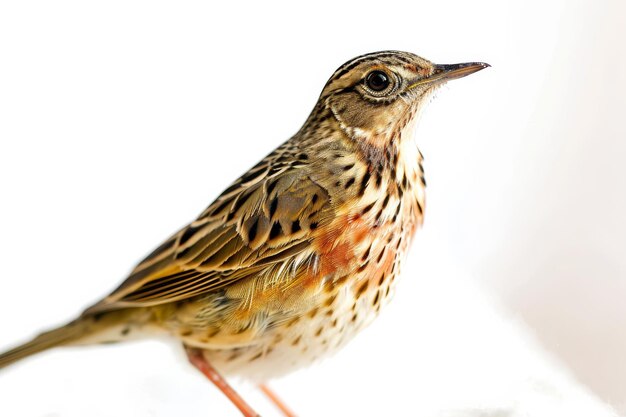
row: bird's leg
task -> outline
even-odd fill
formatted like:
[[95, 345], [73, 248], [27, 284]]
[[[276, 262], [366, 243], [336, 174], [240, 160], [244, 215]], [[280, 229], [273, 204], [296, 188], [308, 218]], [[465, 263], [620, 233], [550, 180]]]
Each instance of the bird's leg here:
[[268, 385], [264, 384], [259, 384], [259, 388], [277, 408], [283, 413], [285, 417], [296, 417], [296, 415], [277, 395]]
[[185, 348], [189, 361], [224, 393], [229, 400], [238, 408], [245, 417], [260, 417], [226, 381], [217, 371], [205, 358], [201, 350], [196, 348], [186, 347]]

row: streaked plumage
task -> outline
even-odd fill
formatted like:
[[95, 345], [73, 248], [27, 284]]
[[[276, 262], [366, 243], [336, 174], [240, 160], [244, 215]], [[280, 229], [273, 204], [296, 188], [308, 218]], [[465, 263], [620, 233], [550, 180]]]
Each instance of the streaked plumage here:
[[421, 155], [411, 137], [420, 110], [435, 89], [445, 81], [485, 68], [484, 64], [437, 66], [410, 53], [388, 51], [359, 56], [340, 67], [327, 83], [313, 111], [300, 131], [228, 187], [197, 219], [168, 239], [135, 268], [129, 277], [113, 293], [85, 311], [77, 320], [0, 356], [0, 368], [30, 354], [57, 345], [95, 343], [163, 333], [179, 339], [188, 347], [202, 349], [205, 358], [221, 372], [263, 381], [309, 363], [341, 346], [372, 320], [392, 294], [395, 281], [415, 231], [421, 225], [425, 203], [425, 182]]

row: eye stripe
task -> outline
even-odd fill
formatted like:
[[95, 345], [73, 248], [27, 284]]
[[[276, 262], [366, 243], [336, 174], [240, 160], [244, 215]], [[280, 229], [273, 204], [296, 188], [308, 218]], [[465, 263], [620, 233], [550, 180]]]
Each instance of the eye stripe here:
[[[342, 77], [352, 69], [361, 63], [368, 59], [372, 60], [391, 57], [398, 58], [400, 57], [402, 53], [397, 51], [382, 51], [374, 53], [362, 55], [357, 57], [345, 64], [336, 71], [333, 75], [329, 81], [330, 82], [334, 81]], [[411, 62], [406, 57], [407, 61], [402, 62]]]

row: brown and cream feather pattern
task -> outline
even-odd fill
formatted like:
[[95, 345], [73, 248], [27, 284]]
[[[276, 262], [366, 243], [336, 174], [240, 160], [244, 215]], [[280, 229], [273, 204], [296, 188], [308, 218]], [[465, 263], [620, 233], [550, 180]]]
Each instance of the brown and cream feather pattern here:
[[[197, 219], [165, 241], [135, 268], [125, 282], [69, 326], [0, 356], [0, 366], [53, 345], [116, 340], [162, 332], [182, 340], [185, 345], [204, 349], [204, 356], [221, 371], [263, 380], [308, 363], [341, 346], [377, 315], [392, 293], [394, 282], [413, 236], [422, 221], [425, 202], [425, 185], [422, 157], [411, 137], [420, 111], [440, 82], [425, 82], [440, 79], [446, 70], [414, 55], [393, 50], [360, 56], [340, 67], [328, 81], [314, 109], [301, 130], [229, 186]], [[373, 73], [386, 82], [384, 91], [369, 81]]]

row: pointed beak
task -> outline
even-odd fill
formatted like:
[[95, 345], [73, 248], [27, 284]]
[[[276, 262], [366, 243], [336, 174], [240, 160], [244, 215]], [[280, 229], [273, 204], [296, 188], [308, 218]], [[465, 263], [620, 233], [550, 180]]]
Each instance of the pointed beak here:
[[450, 80], [461, 78], [491, 66], [488, 63], [473, 62], [471, 63], [466, 63], [442, 65], [435, 65], [433, 73], [425, 78], [420, 78], [415, 80], [408, 85], [408, 90], [421, 85], [438, 84], [446, 82]]

